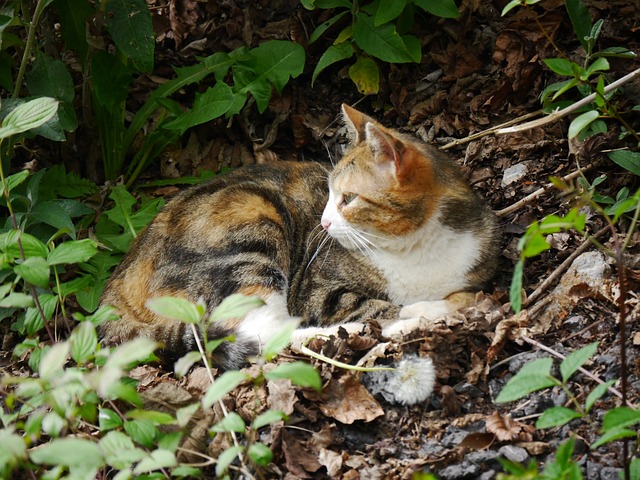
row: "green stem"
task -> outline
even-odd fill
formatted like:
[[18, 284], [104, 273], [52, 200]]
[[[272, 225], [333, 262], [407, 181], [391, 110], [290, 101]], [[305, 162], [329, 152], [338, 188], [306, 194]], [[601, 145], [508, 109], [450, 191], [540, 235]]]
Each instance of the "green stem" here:
[[27, 40], [16, 80], [13, 94], [13, 98], [17, 98], [19, 96], [23, 79], [26, 71], [26, 67], [31, 56], [31, 51], [35, 42], [35, 34], [42, 13], [46, 5], [46, 0], [38, 0], [35, 10], [34, 15], [29, 27]]
[[304, 354], [332, 365], [340, 368], [353, 371], [364, 372], [389, 371], [397, 370], [393, 367], [363, 367], [347, 364], [325, 356], [314, 351], [303, 345], [300, 348], [300, 352]]

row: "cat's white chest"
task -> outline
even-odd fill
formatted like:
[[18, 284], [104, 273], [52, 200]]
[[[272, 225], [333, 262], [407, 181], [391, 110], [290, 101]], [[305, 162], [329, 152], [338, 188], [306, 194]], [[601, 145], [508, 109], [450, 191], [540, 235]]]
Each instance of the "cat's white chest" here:
[[443, 299], [452, 293], [465, 289], [469, 285], [465, 274], [476, 264], [480, 251], [479, 241], [471, 234], [456, 232], [439, 224], [432, 224], [413, 234], [419, 237], [413, 248], [391, 252], [387, 251], [378, 251], [369, 257], [383, 273], [387, 281], [387, 294], [392, 302], [401, 305], [405, 305], [417, 302]]

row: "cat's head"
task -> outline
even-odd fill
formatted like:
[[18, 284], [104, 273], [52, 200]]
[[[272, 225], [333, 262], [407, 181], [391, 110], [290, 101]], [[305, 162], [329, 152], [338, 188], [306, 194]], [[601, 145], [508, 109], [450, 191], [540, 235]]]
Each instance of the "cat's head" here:
[[392, 244], [397, 244], [399, 239], [408, 238], [428, 221], [433, 215], [443, 188], [436, 178], [437, 165], [421, 143], [383, 126], [368, 116], [344, 104], [342, 110], [350, 141], [348, 149], [331, 174], [329, 181], [330, 195], [322, 217], [322, 225], [329, 234], [349, 249], [387, 248]]

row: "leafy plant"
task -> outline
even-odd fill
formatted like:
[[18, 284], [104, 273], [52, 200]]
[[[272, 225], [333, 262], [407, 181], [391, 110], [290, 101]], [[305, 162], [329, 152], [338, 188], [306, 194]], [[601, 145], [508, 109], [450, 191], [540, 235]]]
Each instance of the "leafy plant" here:
[[[592, 424], [591, 413], [595, 404], [616, 381], [610, 380], [600, 384], [590, 391], [582, 403], [572, 392], [569, 381], [572, 377], [597, 351], [598, 343], [592, 343], [568, 355], [559, 365], [560, 378], [553, 376], [551, 372], [553, 361], [548, 357], [535, 360], [527, 364], [509, 380], [496, 399], [498, 403], [513, 402], [531, 393], [549, 388], [559, 387], [566, 393], [573, 407], [556, 406], [545, 410], [536, 423], [536, 427], [541, 429], [559, 427], [577, 419], [581, 419]], [[600, 438], [591, 445], [592, 449], [622, 438], [633, 438], [640, 439], [638, 432], [629, 428], [640, 423], [640, 410], [622, 405], [607, 411], [603, 418]], [[503, 464], [512, 475], [502, 478], [540, 478], [544, 479], [575, 478], [582, 478], [578, 465], [572, 458], [575, 440], [571, 438], [559, 447], [556, 456], [556, 461], [548, 465], [542, 475], [526, 476], [532, 474], [531, 469], [523, 470], [507, 462]], [[632, 463], [632, 469], [640, 467], [640, 458], [635, 458]], [[636, 454], [638, 444], [636, 440]]]
[[391, 63], [419, 63], [421, 59], [421, 46], [418, 38], [409, 33], [414, 23], [416, 14], [421, 11], [445, 18], [456, 18], [460, 15], [454, 0], [383, 0], [362, 4], [356, 1], [346, 0], [301, 0], [302, 5], [311, 11], [316, 8], [327, 9], [336, 9], [337, 13], [328, 20], [319, 25], [310, 36], [310, 43], [317, 41], [335, 26], [339, 26], [350, 20], [342, 29], [320, 59], [312, 75], [312, 85], [320, 73], [333, 64], [349, 59], [355, 56], [356, 60], [349, 69], [349, 76], [362, 94], [377, 93], [379, 88], [379, 69], [375, 59]]

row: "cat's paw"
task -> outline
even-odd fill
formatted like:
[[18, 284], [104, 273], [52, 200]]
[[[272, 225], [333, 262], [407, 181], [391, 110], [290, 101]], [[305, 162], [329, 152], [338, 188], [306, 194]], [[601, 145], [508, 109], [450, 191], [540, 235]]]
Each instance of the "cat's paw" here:
[[430, 320], [434, 320], [454, 311], [451, 304], [446, 300], [438, 300], [436, 301], [426, 301], [418, 302], [402, 307], [399, 314], [401, 319], [410, 319], [423, 317]]

